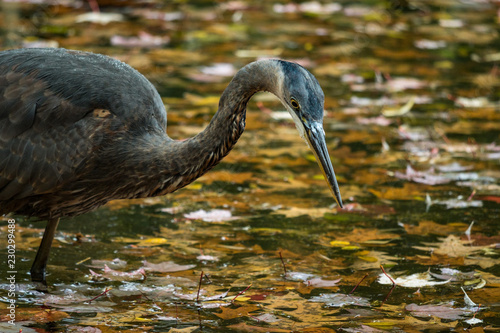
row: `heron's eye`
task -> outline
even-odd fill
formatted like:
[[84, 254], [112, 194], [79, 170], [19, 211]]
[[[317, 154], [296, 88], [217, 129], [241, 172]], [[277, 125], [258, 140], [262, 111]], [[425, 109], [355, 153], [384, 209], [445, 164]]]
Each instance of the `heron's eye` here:
[[291, 98], [291, 102], [290, 102], [293, 108], [295, 109], [299, 109], [300, 107], [299, 103], [297, 102], [295, 98]]

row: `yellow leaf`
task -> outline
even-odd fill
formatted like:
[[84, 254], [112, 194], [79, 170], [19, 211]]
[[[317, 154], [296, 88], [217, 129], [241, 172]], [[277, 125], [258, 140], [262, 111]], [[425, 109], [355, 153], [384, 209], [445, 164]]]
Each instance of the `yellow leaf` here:
[[330, 242], [330, 245], [336, 247], [342, 247], [346, 246], [350, 244], [350, 242], [346, 241], [335, 241], [335, 240]]
[[126, 237], [115, 237], [110, 240], [113, 242], [131, 243], [138, 243], [142, 240], [139, 239]]
[[314, 155], [312, 154], [307, 154], [305, 157], [306, 159], [312, 162], [316, 162], [316, 159]]
[[217, 105], [219, 101], [220, 97], [218, 96], [209, 96], [196, 100], [193, 105], [204, 106]]
[[191, 184], [185, 187], [188, 189], [193, 190], [200, 190], [202, 188], [203, 184], [198, 182], [196, 182]]
[[232, 296], [228, 296], [222, 299], [232, 301], [238, 301], [242, 302], [250, 300], [250, 297], [244, 296], [240, 296], [242, 295], [236, 297]]
[[409, 112], [413, 106], [415, 102], [415, 96], [412, 96], [408, 102], [403, 106], [399, 108], [385, 108], [382, 110], [382, 114], [386, 117], [391, 117], [400, 116], [405, 114]]
[[388, 322], [380, 321], [382, 322], [377, 322], [365, 323], [365, 325], [372, 327], [374, 327], [384, 329], [391, 329], [393, 328], [395, 323], [393, 322]]
[[154, 246], [166, 244], [168, 242], [167, 239], [163, 238], [151, 238], [149, 239], [142, 240], [136, 245], [141, 246]]
[[368, 256], [358, 256], [358, 258], [364, 261], [371, 262], [377, 262], [378, 260], [377, 258]]
[[269, 234], [282, 233], [282, 230], [277, 228], [252, 228], [251, 231], [254, 232], [265, 234]]
[[342, 247], [342, 250], [359, 250], [360, 248], [359, 246], [351, 245], [352, 246], [348, 246]]

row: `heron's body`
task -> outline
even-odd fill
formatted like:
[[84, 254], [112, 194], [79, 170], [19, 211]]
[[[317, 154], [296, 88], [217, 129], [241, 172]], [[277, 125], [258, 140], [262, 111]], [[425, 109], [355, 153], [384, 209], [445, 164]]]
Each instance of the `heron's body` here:
[[[206, 129], [195, 137], [182, 141], [171, 140], [166, 133], [167, 116], [161, 98], [152, 84], [141, 74], [126, 64], [102, 55], [61, 49], [23, 49], [0, 52], [0, 215], [12, 212], [54, 221], [61, 217], [78, 215], [99, 207], [110, 200], [156, 196], [172, 192], [190, 183], [208, 171], [227, 155], [244, 130], [246, 105], [251, 96], [258, 91], [270, 91], [280, 98], [290, 111], [304, 137], [319, 135], [324, 142], [321, 125], [323, 114], [323, 94], [315, 78], [299, 65], [277, 60], [268, 60], [252, 63], [238, 72], [222, 95], [218, 111]], [[330, 186], [340, 204], [337, 185], [334, 177], [326, 176]], [[329, 159], [320, 165], [329, 175], [331, 166]], [[301, 96], [302, 107], [295, 108], [295, 98], [293, 94]], [[323, 145], [319, 152], [321, 160], [327, 148]], [[43, 263], [43, 282], [45, 279], [45, 263]], [[301, 109], [312, 110], [303, 114]]]
[[[18, 50], [1, 53], [0, 61], [0, 213], [13, 212], [44, 218], [50, 218], [77, 215], [102, 205], [112, 198], [129, 197], [145, 195], [146, 189], [141, 189], [141, 183], [148, 180], [139, 175], [154, 174], [147, 172], [148, 166], [143, 163], [134, 163], [132, 153], [142, 151], [145, 155], [149, 146], [160, 140], [167, 141], [165, 133], [166, 116], [162, 102], [152, 85], [141, 75], [127, 65], [103, 56], [55, 49], [42, 50]], [[135, 145], [134, 149], [126, 149], [127, 143]], [[116, 152], [112, 155], [107, 155], [108, 148]], [[152, 142], [147, 142], [147, 134], [152, 138]]]

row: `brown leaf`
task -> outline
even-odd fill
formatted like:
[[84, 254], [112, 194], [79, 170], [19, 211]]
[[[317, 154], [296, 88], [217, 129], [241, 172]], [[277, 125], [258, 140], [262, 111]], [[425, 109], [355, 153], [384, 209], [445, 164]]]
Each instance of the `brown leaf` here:
[[306, 281], [303, 282], [304, 284], [318, 288], [332, 287], [336, 287], [339, 281], [340, 283], [341, 279], [333, 280], [324, 280], [321, 278], [317, 277], [317, 278], [310, 279]]
[[408, 234], [417, 235], [426, 235], [433, 234], [446, 236], [452, 233], [464, 232], [467, 229], [468, 225], [464, 223], [459, 223], [461, 222], [454, 223], [440, 224], [433, 221], [420, 221], [417, 226], [406, 224], [405, 223], [404, 228]]
[[[66, 318], [71, 317], [65, 312], [42, 308], [16, 308], [16, 314], [15, 321], [33, 321], [37, 323], [46, 323], [59, 321]], [[8, 308], [0, 311], [0, 321], [2, 322], [11, 320], [11, 318], [7, 316], [9, 312]]]
[[433, 316], [443, 319], [453, 320], [462, 319], [471, 313], [471, 311], [462, 309], [457, 309], [450, 306], [440, 305], [439, 306], [433, 305], [424, 305], [420, 306], [414, 303], [406, 306], [406, 310], [411, 312], [412, 315], [420, 317], [424, 317], [429, 318]]
[[347, 233], [336, 233], [336, 240], [341, 241], [348, 241], [352, 243], [361, 243], [369, 241], [380, 240], [395, 239], [399, 239], [400, 237], [399, 235], [390, 233], [384, 232], [378, 229], [370, 229], [354, 228], [351, 232]]
[[381, 199], [398, 200], [403, 200], [414, 199], [419, 197], [423, 198], [425, 195], [425, 189], [427, 188], [425, 185], [416, 183], [404, 183], [402, 187], [387, 187], [383, 186], [378, 188], [377, 190], [373, 189], [369, 189], [367, 190], [376, 196]]
[[249, 325], [245, 323], [241, 323], [237, 324], [228, 326], [228, 328], [233, 329], [240, 332], [262, 332], [279, 333], [283, 332], [284, 333], [288, 333], [291, 331], [288, 329], [284, 329], [268, 327], [262, 326], [264, 327]]
[[222, 319], [226, 320], [243, 317], [248, 316], [250, 312], [253, 312], [261, 309], [261, 308], [255, 305], [244, 305], [246, 306], [236, 307], [227, 307], [221, 308], [222, 312], [220, 313], [215, 313], [215, 315]]
[[493, 307], [497, 307], [500, 302], [500, 290], [499, 285], [488, 284], [488, 288], [475, 289], [467, 291], [468, 296], [477, 304], [481, 304], [481, 306], [488, 307], [492, 306]]
[[[473, 245], [480, 246], [486, 246], [490, 245], [499, 244], [500, 242], [500, 235], [495, 235], [490, 237], [480, 234], [474, 234], [470, 236], [471, 240], [471, 244]], [[466, 235], [462, 235], [461, 240], [464, 241], [468, 241], [468, 239]]]
[[431, 247], [414, 246], [414, 248], [426, 251], [432, 251], [438, 254], [447, 255], [451, 257], [461, 257], [477, 253], [484, 247], [480, 246], [475, 246], [467, 245], [468, 242], [463, 242], [457, 237], [453, 235], [449, 235], [439, 243], [428, 243]]
[[441, 265], [460, 266], [464, 265], [464, 257], [450, 257], [445, 254], [433, 253], [429, 256], [425, 256], [419, 255], [406, 257], [406, 259], [411, 260], [415, 260], [418, 264], [431, 266], [434, 265]]
[[299, 332], [316, 333], [333, 333], [337, 332], [332, 329], [325, 327], [311, 327], [309, 328], [305, 328], [300, 330]]

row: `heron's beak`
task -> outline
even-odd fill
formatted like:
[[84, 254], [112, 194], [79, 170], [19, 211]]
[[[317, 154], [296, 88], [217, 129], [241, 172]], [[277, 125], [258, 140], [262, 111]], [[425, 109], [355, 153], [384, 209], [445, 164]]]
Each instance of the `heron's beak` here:
[[322, 124], [318, 122], [313, 122], [305, 125], [305, 138], [311, 148], [324, 176], [333, 195], [338, 205], [343, 209], [343, 205], [340, 192], [326, 144], [325, 135]]

